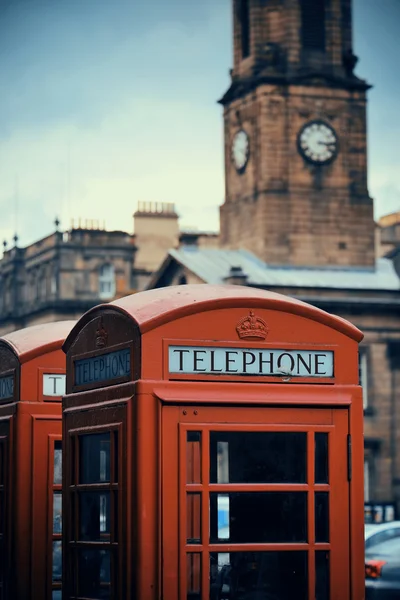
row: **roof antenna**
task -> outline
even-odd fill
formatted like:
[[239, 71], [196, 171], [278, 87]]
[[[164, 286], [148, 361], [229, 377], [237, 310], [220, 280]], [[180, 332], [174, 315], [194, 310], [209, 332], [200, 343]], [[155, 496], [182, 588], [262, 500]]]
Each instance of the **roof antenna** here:
[[16, 247], [17, 245], [18, 237], [17, 233], [18, 231], [19, 209], [19, 183], [18, 176], [16, 173], [15, 177], [14, 188], [14, 208], [15, 212], [14, 217], [14, 226], [15, 232], [13, 240], [14, 240], [15, 244]]

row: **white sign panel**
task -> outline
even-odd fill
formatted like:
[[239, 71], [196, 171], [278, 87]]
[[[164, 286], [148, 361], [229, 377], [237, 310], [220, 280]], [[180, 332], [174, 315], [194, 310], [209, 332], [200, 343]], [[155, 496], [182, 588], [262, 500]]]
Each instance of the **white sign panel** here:
[[66, 387], [66, 375], [54, 373], [55, 374], [43, 374], [43, 396], [61, 396], [65, 395]]
[[255, 349], [224, 347], [169, 346], [169, 373], [174, 374], [236, 375], [280, 376], [301, 377], [332, 378], [334, 374], [334, 355], [333, 351], [311, 350]]

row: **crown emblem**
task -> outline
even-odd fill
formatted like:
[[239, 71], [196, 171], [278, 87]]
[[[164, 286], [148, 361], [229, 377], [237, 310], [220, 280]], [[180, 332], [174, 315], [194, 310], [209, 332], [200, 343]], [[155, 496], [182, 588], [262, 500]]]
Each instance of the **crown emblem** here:
[[267, 337], [268, 331], [267, 324], [262, 318], [255, 316], [254, 310], [250, 310], [249, 315], [240, 319], [236, 327], [239, 338], [253, 338], [264, 339]]
[[107, 344], [108, 335], [107, 332], [104, 327], [103, 323], [103, 319], [101, 316], [100, 318], [98, 327], [96, 331], [96, 347], [98, 348], [102, 348], [106, 346]]

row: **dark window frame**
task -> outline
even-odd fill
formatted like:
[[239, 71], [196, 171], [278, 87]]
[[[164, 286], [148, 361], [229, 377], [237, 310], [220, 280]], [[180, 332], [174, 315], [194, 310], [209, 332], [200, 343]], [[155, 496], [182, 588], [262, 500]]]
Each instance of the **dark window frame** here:
[[301, 40], [302, 48], [307, 51], [318, 51], [325, 52], [326, 48], [326, 23], [327, 11], [326, 0], [301, 0], [300, 6], [301, 10]]
[[242, 59], [249, 57], [251, 53], [250, 48], [251, 44], [250, 25], [250, 7], [249, 0], [241, 0], [240, 3], [239, 14], [241, 33], [241, 47]]
[[[71, 454], [68, 463], [70, 482], [67, 500], [71, 508], [67, 534], [69, 558], [69, 565], [73, 576], [70, 585], [71, 589], [70, 599], [81, 600], [84, 596], [79, 595], [77, 574], [79, 570], [79, 555], [82, 550], [106, 550], [110, 556], [110, 581], [107, 587], [110, 591], [109, 599], [116, 600], [120, 597], [120, 569], [121, 547], [120, 535], [121, 493], [121, 478], [120, 449], [122, 433], [120, 424], [112, 424], [107, 426], [103, 426], [76, 431], [70, 436]], [[110, 434], [110, 480], [99, 483], [80, 483], [80, 438], [105, 433]], [[105, 534], [100, 540], [93, 541], [80, 539], [80, 522], [79, 499], [82, 492], [102, 493], [107, 491], [110, 495], [110, 532]]]

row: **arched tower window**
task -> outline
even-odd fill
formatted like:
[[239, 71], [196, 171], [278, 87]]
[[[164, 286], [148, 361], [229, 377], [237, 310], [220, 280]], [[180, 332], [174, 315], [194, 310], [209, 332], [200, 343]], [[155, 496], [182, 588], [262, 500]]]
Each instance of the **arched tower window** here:
[[179, 279], [178, 284], [181, 285], [186, 285], [187, 283], [187, 279], [185, 275], [184, 274], [179, 277]]
[[301, 39], [303, 48], [307, 50], [316, 50], [325, 51], [325, 46], [326, 2], [327, 0], [301, 0]]
[[105, 264], [100, 267], [99, 274], [99, 295], [101, 299], [109, 299], [115, 296], [116, 287], [115, 280], [115, 272], [113, 264]]
[[250, 55], [250, 11], [249, 0], [241, 0], [240, 3], [239, 15], [241, 27], [241, 35], [242, 57], [244, 59]]

